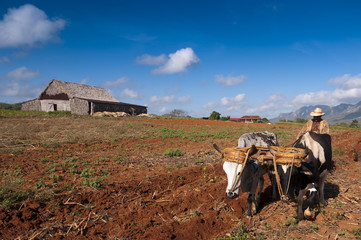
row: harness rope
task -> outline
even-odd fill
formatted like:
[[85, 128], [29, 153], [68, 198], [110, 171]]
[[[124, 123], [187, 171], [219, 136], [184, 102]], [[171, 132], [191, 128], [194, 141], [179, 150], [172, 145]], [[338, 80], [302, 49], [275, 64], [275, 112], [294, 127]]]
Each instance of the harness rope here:
[[[289, 175], [289, 177], [285, 194], [284, 195], [283, 190], [281, 184], [280, 177], [277, 170], [277, 164], [291, 164], [291, 174], [294, 166], [299, 167], [301, 166], [301, 162], [306, 160], [305, 158], [307, 155], [304, 149], [291, 148], [289, 147], [283, 148], [275, 146], [270, 147], [278, 153], [273, 154], [272, 158], [266, 154], [269, 150], [268, 147], [264, 147], [256, 146], [256, 149], [262, 153], [255, 157], [257, 154], [251, 156], [259, 161], [261, 165], [268, 165], [267, 160], [273, 160], [273, 164], [275, 169], [275, 173], [277, 186], [281, 199], [283, 199], [288, 193], [292, 174]], [[239, 147], [234, 148], [226, 148], [222, 153], [222, 157], [223, 161], [234, 162], [238, 164], [243, 164], [240, 173], [237, 177], [232, 187], [229, 191], [233, 192], [235, 189], [239, 181], [249, 158], [250, 150], [251, 152], [252, 147], [245, 147], [243, 148]], [[235, 171], [237, 172], [237, 167]]]
[[[239, 175], [237, 177], [236, 181], [235, 181], [233, 186], [231, 190], [229, 191], [232, 192], [235, 190], [235, 189], [240, 179], [246, 165], [250, 151], [251, 151], [251, 148], [247, 150], [245, 158], [243, 163], [242, 168]], [[238, 153], [238, 157], [239, 159], [240, 152], [239, 150]], [[237, 172], [237, 167], [236, 170]]]
[[283, 190], [281, 184], [279, 175], [277, 169], [277, 164], [276, 162], [277, 158], [275, 154], [273, 157], [273, 160], [275, 172], [276, 180], [278, 191], [280, 195], [281, 200], [285, 200], [285, 197], [288, 193], [291, 179], [292, 171], [293, 169], [295, 156], [293, 156], [291, 166], [291, 170], [289, 176], [288, 182], [286, 190], [286, 192], [284, 195]]

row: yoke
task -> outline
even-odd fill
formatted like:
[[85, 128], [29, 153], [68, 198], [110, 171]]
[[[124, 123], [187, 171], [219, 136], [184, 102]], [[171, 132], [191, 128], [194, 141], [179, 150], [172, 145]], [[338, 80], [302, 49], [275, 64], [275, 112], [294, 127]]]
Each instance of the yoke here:
[[267, 165], [271, 164], [267, 161], [274, 161], [278, 164], [293, 164], [297, 167], [301, 167], [301, 162], [307, 162], [307, 153], [305, 149], [288, 147], [284, 147], [270, 146], [269, 147], [257, 146], [252, 145], [251, 147], [240, 147], [226, 148], [221, 151], [222, 159], [223, 161], [234, 162], [239, 164], [243, 164], [248, 160], [258, 160], [261, 165]]

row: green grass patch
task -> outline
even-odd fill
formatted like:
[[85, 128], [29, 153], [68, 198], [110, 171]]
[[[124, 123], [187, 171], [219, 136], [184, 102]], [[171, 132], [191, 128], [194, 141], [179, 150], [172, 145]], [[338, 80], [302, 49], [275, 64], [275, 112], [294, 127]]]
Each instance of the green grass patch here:
[[27, 191], [21, 190], [19, 188], [20, 184], [17, 182], [12, 181], [10, 182], [4, 182], [4, 186], [0, 186], [0, 207], [4, 208], [5, 209], [12, 209], [20, 207], [21, 204], [34, 196], [34, 192], [30, 190], [25, 190]]
[[170, 148], [166, 150], [163, 154], [164, 155], [167, 157], [182, 156], [186, 153], [177, 148]]

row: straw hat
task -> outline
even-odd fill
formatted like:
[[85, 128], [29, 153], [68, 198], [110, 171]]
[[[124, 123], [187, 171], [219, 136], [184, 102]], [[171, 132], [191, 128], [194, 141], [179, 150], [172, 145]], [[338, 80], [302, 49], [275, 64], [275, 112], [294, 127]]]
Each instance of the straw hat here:
[[323, 113], [321, 108], [317, 108], [312, 112], [309, 114], [312, 116], [322, 116], [326, 114], [324, 113]]

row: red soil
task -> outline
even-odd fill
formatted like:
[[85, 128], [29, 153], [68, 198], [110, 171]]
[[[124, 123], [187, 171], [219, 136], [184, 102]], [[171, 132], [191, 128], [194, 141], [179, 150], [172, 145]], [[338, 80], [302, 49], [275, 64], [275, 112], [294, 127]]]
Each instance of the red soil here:
[[[360, 228], [360, 219], [361, 215], [359, 182], [361, 173], [360, 162], [354, 162], [353, 148], [361, 154], [361, 131], [343, 131], [332, 135], [334, 149], [340, 149], [345, 153], [341, 156], [334, 156], [337, 168], [329, 178], [329, 183], [326, 187], [326, 197], [329, 203], [324, 212], [318, 214], [314, 222], [304, 221], [297, 224], [295, 228], [291, 228], [284, 223], [296, 215], [295, 207], [284, 203], [271, 201], [271, 188], [267, 176], [265, 188], [261, 201], [261, 212], [251, 218], [245, 218], [244, 214], [247, 208], [246, 193], [233, 200], [225, 197], [226, 177], [222, 169], [218, 154], [213, 152], [210, 142], [195, 142], [185, 139], [175, 139], [147, 138], [145, 142], [139, 139], [134, 140], [119, 140], [113, 143], [100, 143], [91, 145], [81, 144], [67, 145], [51, 150], [38, 147], [26, 151], [22, 154], [0, 154], [0, 168], [3, 172], [2, 176], [14, 180], [17, 176], [9, 176], [4, 173], [21, 169], [24, 190], [45, 184], [37, 190], [42, 193], [33, 200], [26, 201], [14, 210], [0, 209], [0, 239], [145, 239], [207, 239], [224, 236], [230, 233], [241, 223], [245, 224], [251, 237], [263, 236], [268, 239], [282, 238], [284, 233], [289, 238], [293, 237], [310, 238], [331, 238], [343, 231], [352, 238], [352, 230]], [[201, 124], [230, 126], [238, 123], [227, 123], [216, 121], [145, 119], [145, 121], [158, 125], [179, 126]], [[87, 168], [92, 168], [96, 177], [105, 177], [102, 186], [95, 188], [84, 185], [80, 172]], [[161, 154], [167, 149], [176, 147], [181, 149], [187, 153], [181, 157], [165, 157]], [[70, 173], [71, 163], [77, 163], [78, 173]], [[344, 203], [335, 207], [334, 201]], [[220, 144], [238, 144], [221, 141]], [[318, 231], [310, 229], [316, 224]], [[51, 174], [55, 174], [60, 177], [56, 180]], [[49, 166], [55, 166], [55, 170], [49, 170]]]

